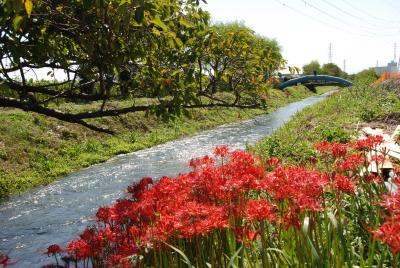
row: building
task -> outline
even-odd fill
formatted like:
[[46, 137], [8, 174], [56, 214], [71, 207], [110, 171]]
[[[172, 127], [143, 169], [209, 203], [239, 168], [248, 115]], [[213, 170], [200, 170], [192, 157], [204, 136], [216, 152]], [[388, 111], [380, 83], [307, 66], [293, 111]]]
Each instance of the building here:
[[382, 67], [378, 67], [378, 65], [375, 69], [376, 73], [380, 75], [386, 73], [399, 73], [399, 67], [400, 67], [398, 63], [392, 60], [392, 61], [387, 64], [387, 66]]

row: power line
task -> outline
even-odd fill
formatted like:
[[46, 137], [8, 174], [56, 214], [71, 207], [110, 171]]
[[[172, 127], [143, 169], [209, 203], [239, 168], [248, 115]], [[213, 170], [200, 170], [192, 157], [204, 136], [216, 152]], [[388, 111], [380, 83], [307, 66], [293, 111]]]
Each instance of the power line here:
[[[398, 29], [398, 27], [388, 27], [387, 23], [386, 22], [383, 26], [382, 24], [380, 25], [373, 23], [364, 17], [355, 15], [351, 13], [346, 10], [341, 8], [334, 4], [326, 0], [322, 0], [323, 2], [337, 10], [342, 13], [346, 15], [356, 19], [360, 21], [366, 22], [372, 27], [376, 29], [372, 29], [374, 30], [381, 30], [382, 28], [386, 29], [390, 28], [394, 29]], [[373, 28], [369, 28], [371, 29]]]
[[[301, 1], [307, 6], [308, 6], [329, 17], [332, 19], [337, 21], [347, 26], [349, 25], [349, 23], [338, 18], [316, 6], [304, 0], [299, 0]], [[400, 35], [398, 34], [380, 34], [373, 32], [371, 32], [364, 30], [364, 32], [369, 34], [373, 36], [379, 35], [382, 36], [389, 36]], [[400, 31], [399, 32], [400, 34]]]
[[354, 35], [362, 36], [367, 37], [374, 37], [374, 35], [369, 34], [365, 34], [357, 32], [353, 32], [348, 30], [344, 28], [339, 27], [335, 25], [332, 25], [307, 14], [282, 2], [278, 0], [274, 0], [283, 6], [293, 11], [294, 12], [299, 14], [311, 20], [315, 21], [328, 27], [336, 29], [340, 31], [348, 33]]
[[363, 14], [372, 18], [378, 21], [380, 21], [388, 23], [400, 23], [400, 20], [389, 20], [377, 17], [376, 16], [357, 7], [352, 4], [348, 1], [344, 0], [340, 0], [345, 3], [352, 8], [358, 12], [363, 13]]

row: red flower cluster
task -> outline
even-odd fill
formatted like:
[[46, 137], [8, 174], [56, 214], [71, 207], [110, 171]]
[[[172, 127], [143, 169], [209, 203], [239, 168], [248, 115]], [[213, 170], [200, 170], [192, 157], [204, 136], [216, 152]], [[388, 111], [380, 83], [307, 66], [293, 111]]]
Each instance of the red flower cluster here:
[[382, 136], [378, 135], [376, 136], [368, 136], [367, 138], [361, 139], [360, 139], [352, 145], [353, 148], [362, 151], [369, 151], [377, 148], [377, 146], [378, 146], [384, 142], [384, 138]]
[[[227, 147], [219, 147], [214, 151], [215, 155], [224, 159], [224, 165], [217, 165], [217, 160], [209, 156], [190, 161], [193, 171], [188, 173], [179, 175], [175, 178], [163, 177], [155, 184], [151, 178], [145, 177], [139, 182], [129, 186], [127, 198], [118, 201], [110, 207], [101, 207], [96, 214], [96, 218], [99, 223], [98, 227], [85, 230], [80, 236], [80, 239], [70, 242], [67, 247], [67, 251], [77, 260], [91, 259], [95, 262], [100, 262], [115, 265], [121, 263], [125, 257], [145, 252], [149, 247], [155, 249], [163, 247], [163, 241], [168, 241], [173, 238], [179, 238], [192, 239], [193, 237], [206, 235], [214, 230], [238, 227], [230, 223], [230, 217], [240, 217], [236, 220], [252, 222], [264, 220], [275, 221], [274, 206], [266, 200], [261, 199], [253, 200], [244, 198], [249, 192], [264, 189], [261, 185], [266, 186], [266, 172], [260, 161], [248, 153], [239, 150], [229, 151]], [[57, 254], [61, 249], [53, 245], [48, 248], [47, 254]], [[246, 237], [252, 237], [251, 232], [247, 231], [241, 234]], [[240, 210], [244, 213], [235, 213]]]
[[[277, 167], [272, 173], [268, 173], [260, 160], [246, 152], [240, 150], [229, 151], [227, 147], [218, 147], [213, 154], [223, 158], [222, 165], [217, 164], [218, 160], [208, 156], [190, 161], [193, 171], [173, 178], [165, 177], [154, 183], [152, 179], [145, 177], [139, 182], [129, 186], [127, 198], [118, 201], [110, 207], [103, 207], [98, 210], [96, 217], [99, 223], [98, 227], [85, 230], [78, 240], [68, 243], [67, 251], [77, 260], [89, 259], [111, 265], [119, 264], [125, 257], [144, 253], [150, 246], [152, 249], [163, 248], [163, 243], [175, 238], [188, 239], [209, 234], [215, 230], [228, 228], [234, 230], [239, 239], [250, 240], [257, 238], [257, 230], [249, 230], [248, 224], [259, 221], [278, 222], [278, 217], [275, 212], [277, 207], [270, 202], [288, 202], [289, 206], [284, 217], [287, 225], [298, 227], [298, 219], [304, 211], [317, 211], [321, 209], [321, 196], [325, 185], [329, 184], [329, 177], [316, 171], [311, 171], [298, 167], [282, 168], [280, 160], [274, 159], [267, 163], [271, 166]], [[262, 193], [268, 193], [272, 200], [249, 198], [250, 193]], [[47, 254], [56, 254], [62, 249], [53, 245], [48, 248]]]
[[59, 245], [55, 244], [51, 245], [47, 248], [47, 251], [43, 254], [46, 254], [50, 256], [61, 253], [62, 251], [63, 253], [63, 251]]
[[386, 209], [389, 215], [387, 217], [386, 222], [381, 225], [377, 230], [373, 231], [376, 239], [378, 239], [389, 246], [394, 255], [400, 253], [400, 193], [395, 194], [389, 194], [383, 196], [383, 200], [380, 205]]
[[[110, 207], [102, 207], [96, 212], [97, 226], [86, 229], [78, 239], [68, 244], [67, 250], [73, 260], [91, 261], [93, 266], [117, 266], [124, 267], [129, 264], [127, 257], [145, 255], [149, 253], [165, 249], [165, 243], [172, 243], [178, 239], [188, 241], [206, 236], [210, 236], [223, 230], [231, 230], [238, 240], [248, 242], [258, 238], [260, 222], [266, 222], [287, 227], [300, 228], [301, 219], [308, 213], [317, 213], [326, 207], [326, 199], [324, 191], [333, 191], [354, 194], [358, 184], [352, 177], [365, 162], [363, 154], [349, 154], [347, 145], [339, 143], [320, 142], [314, 146], [327, 160], [332, 162], [332, 173], [326, 173], [303, 167], [282, 165], [281, 160], [273, 158], [264, 162], [248, 153], [241, 150], [230, 151], [226, 146], [217, 147], [214, 152], [215, 157], [207, 156], [191, 160], [189, 164], [193, 171], [173, 177], [163, 177], [156, 182], [147, 176], [128, 187], [126, 198], [119, 200]], [[381, 138], [369, 138], [353, 146], [362, 149], [380, 144]], [[62, 251], [58, 245], [50, 245], [45, 254], [56, 255]], [[388, 202], [385, 206], [393, 215], [399, 215], [398, 206], [389, 206]], [[375, 234], [384, 241], [388, 241], [384, 235], [390, 228], [383, 229]], [[391, 198], [389, 204], [396, 203]]]
[[334, 188], [339, 191], [341, 192], [350, 193], [354, 193], [355, 191], [355, 187], [354, 182], [351, 181], [347, 176], [337, 175], [336, 175], [334, 179]]
[[279, 167], [272, 173], [267, 176], [264, 188], [271, 194], [275, 201], [279, 203], [283, 201], [288, 202], [291, 206], [292, 212], [293, 214], [293, 209], [302, 212], [306, 210], [313, 211], [318, 211], [321, 209], [322, 195], [325, 186], [329, 184], [330, 180], [328, 175], [312, 170], [307, 170], [301, 167]]
[[395, 193], [397, 194], [392, 194], [384, 195], [383, 197], [383, 201], [380, 203], [382, 207], [383, 207], [389, 212], [390, 218], [390, 219], [399, 221], [400, 219], [400, 193]]
[[0, 267], [4, 267], [4, 268], [15, 263], [16, 262], [12, 261], [8, 255], [2, 254], [0, 251]]
[[364, 163], [365, 165], [365, 158], [362, 154], [356, 153], [354, 154], [352, 154], [346, 157], [340, 162], [337, 164], [337, 168], [338, 170], [343, 172], [350, 171], [356, 171], [363, 166]]
[[322, 154], [323, 154], [331, 156], [334, 158], [341, 158], [345, 156], [346, 156], [347, 150], [347, 146], [346, 144], [338, 143], [331, 143], [326, 141], [322, 141], [322, 142], [317, 143], [313, 146]]
[[400, 222], [398, 221], [388, 221], [378, 228], [378, 230], [374, 231], [375, 237], [384, 243], [385, 243], [389, 246], [394, 255], [400, 253]]

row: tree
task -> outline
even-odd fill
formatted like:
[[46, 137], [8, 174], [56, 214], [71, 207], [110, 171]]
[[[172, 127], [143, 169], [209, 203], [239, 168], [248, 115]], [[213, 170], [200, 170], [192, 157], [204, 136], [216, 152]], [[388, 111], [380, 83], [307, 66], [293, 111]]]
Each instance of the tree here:
[[218, 24], [214, 25], [201, 34], [204, 36], [198, 40], [203, 40], [199, 46], [199, 55], [197, 72], [196, 76], [198, 80], [198, 91], [200, 95], [207, 96], [215, 99], [214, 94], [218, 89], [233, 92], [235, 96], [233, 104], [240, 105], [244, 105], [249, 103], [254, 103], [260, 100], [260, 95], [266, 92], [269, 86], [269, 80], [272, 75], [284, 66], [286, 62], [282, 56], [277, 42], [255, 34], [254, 31], [240, 23], [230, 23], [226, 24]]
[[[162, 84], [166, 84], [164, 68], [159, 68], [158, 51], [184, 51], [185, 41], [192, 32], [208, 24], [209, 15], [200, 9], [198, 0], [156, 0], [142, 1], [104, 0], [94, 1], [86, 0], [56, 1], [46, 0], [28, 1], [15, 1], [9, 0], [0, 2], [0, 65], [0, 83], [5, 90], [0, 91], [0, 107], [13, 107], [46, 115], [66, 121], [83, 125], [91, 129], [111, 133], [111, 131], [86, 123], [86, 119], [104, 116], [112, 116], [135, 111], [151, 111], [163, 113], [170, 106], [175, 106], [178, 99], [180, 106], [189, 108], [201, 106], [181, 97], [184, 93], [181, 87], [174, 89], [169, 100], [162, 99], [163, 94], [159, 92]], [[120, 109], [105, 110], [106, 100], [117, 98], [130, 94], [134, 97], [141, 96], [159, 97], [160, 102], [147, 106], [137, 105]], [[96, 110], [74, 114], [50, 108], [49, 104], [59, 99], [70, 101], [102, 101], [102, 105]], [[49, 67], [49, 73], [54, 75], [60, 70], [65, 72], [66, 81], [42, 83], [30, 83], [25, 76], [28, 71], [35, 71]], [[177, 55], [169, 53], [164, 57], [171, 62]], [[147, 81], [152, 81], [152, 85], [148, 85]]]
[[340, 69], [336, 64], [332, 63], [326, 63], [328, 64], [324, 64], [321, 69], [321, 73], [327, 75], [339, 77], [341, 77], [345, 78], [347, 74]]
[[371, 68], [363, 70], [358, 73], [354, 75], [354, 79], [357, 81], [363, 81], [372, 82], [378, 79], [379, 77], [379, 76], [376, 72], [374, 68]]
[[303, 66], [303, 74], [306, 75], [313, 75], [314, 73], [319, 74], [321, 74], [321, 67], [319, 62], [315, 60]]
[[[13, 107], [42, 114], [73, 123], [77, 123], [94, 130], [110, 133], [113, 131], [87, 123], [87, 119], [105, 116], [114, 116], [131, 112], [144, 111], [166, 118], [184, 113], [190, 108], [222, 106], [249, 108], [258, 107], [257, 98], [253, 98], [253, 103], [241, 101], [242, 93], [262, 89], [269, 76], [284, 63], [278, 46], [275, 41], [256, 36], [253, 31], [243, 26], [208, 26], [210, 15], [199, 7], [199, 0], [84, 0], [56, 1], [49, 0], [23, 1], [4, 0], [0, 4], [0, 107]], [[98, 109], [76, 113], [54, 109], [52, 103], [58, 101], [101, 102]], [[133, 99], [141, 97], [152, 98], [151, 105], [134, 105], [123, 108], [107, 108], [106, 101], [128, 97]], [[46, 67], [54, 78], [51, 82], [29, 81], [26, 76], [27, 71], [35, 72]], [[236, 97], [231, 102], [214, 96], [221, 89], [233, 92]], [[60, 71], [65, 72], [65, 79], [58, 77]]]

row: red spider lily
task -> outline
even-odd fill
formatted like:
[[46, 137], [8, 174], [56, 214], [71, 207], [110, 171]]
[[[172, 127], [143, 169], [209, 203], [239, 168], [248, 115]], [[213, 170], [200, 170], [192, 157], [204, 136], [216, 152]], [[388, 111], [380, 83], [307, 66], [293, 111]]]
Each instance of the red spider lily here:
[[282, 164], [282, 160], [278, 158], [274, 157], [271, 158], [266, 161], [266, 167], [269, 168], [275, 168], [281, 165]]
[[365, 157], [361, 154], [352, 154], [343, 159], [343, 161], [337, 164], [337, 169], [340, 171], [355, 171], [362, 167], [365, 162]]
[[82, 260], [91, 257], [93, 257], [91, 246], [90, 244], [89, 244], [85, 241], [81, 239], [77, 240], [75, 240], [69, 243], [67, 247], [69, 253], [77, 260]]
[[381, 241], [386, 244], [388, 244], [394, 255], [400, 253], [400, 193], [395, 194], [391, 194], [383, 195], [382, 199], [381, 206], [386, 209], [389, 215], [386, 217], [387, 221], [381, 225], [378, 229], [372, 232], [375, 236], [375, 238]]
[[299, 216], [300, 212], [300, 209], [297, 207], [292, 207], [289, 207], [289, 209], [285, 214], [282, 220], [281, 220], [284, 225], [284, 226], [287, 230], [289, 227], [292, 227], [296, 229], [300, 229], [301, 228], [301, 224]]
[[389, 212], [391, 220], [392, 219], [400, 220], [400, 194], [398, 193], [395, 194], [391, 194], [383, 195], [383, 199], [380, 204], [383, 207]]
[[360, 139], [352, 145], [353, 148], [362, 151], [369, 151], [373, 149], [376, 149], [376, 147], [384, 142], [384, 138], [382, 136], [378, 135], [376, 136], [370, 136], [366, 138], [362, 139]]
[[[110, 257], [107, 263], [109, 266], [114, 267], [120, 263], [120, 262], [124, 257], [124, 256], [117, 254], [119, 255], [114, 255], [110, 256]], [[131, 266], [132, 268], [132, 265]]]
[[276, 221], [276, 216], [274, 212], [275, 208], [272, 204], [264, 200], [249, 200], [244, 206], [244, 212], [245, 218], [247, 218], [250, 222], [253, 221], [261, 221], [265, 220], [272, 221]]
[[190, 160], [189, 165], [191, 167], [197, 169], [195, 168], [199, 168], [203, 166], [209, 166], [214, 164], [215, 162], [216, 161], [212, 158], [208, 156], [205, 156], [203, 157]]
[[376, 164], [380, 165], [384, 163], [385, 161], [385, 156], [383, 155], [372, 155], [370, 160], [369, 163], [372, 164]]
[[141, 194], [150, 187], [149, 186], [149, 185], [153, 185], [154, 182], [153, 181], [150, 177], [144, 177], [137, 183], [135, 183], [131, 185], [127, 188], [128, 194], [129, 192], [134, 200], [139, 199]]
[[321, 154], [329, 155], [333, 157], [334, 158], [341, 158], [346, 156], [347, 150], [347, 146], [346, 144], [338, 143], [330, 143], [326, 141], [324, 141], [314, 144], [314, 148], [318, 150]]
[[62, 253], [63, 252], [62, 248], [58, 245], [56, 244], [52, 244], [54, 245], [50, 245], [47, 249], [47, 251], [43, 254], [47, 254], [48, 256], [52, 256], [56, 254]]
[[334, 143], [332, 146], [332, 154], [334, 158], [345, 157], [347, 152], [347, 145], [345, 144], [338, 143]]
[[375, 238], [381, 241], [389, 246], [394, 255], [400, 253], [400, 222], [398, 221], [393, 222], [389, 221], [390, 222], [386, 222], [375, 231], [373, 231]]
[[330, 181], [328, 175], [314, 171], [310, 171], [300, 167], [291, 167], [287, 168], [281, 167], [275, 170], [272, 176], [267, 177], [268, 183], [267, 181], [268, 188], [275, 199], [279, 201], [284, 199], [289, 200], [291, 204], [299, 207], [301, 211], [307, 210], [314, 211], [319, 211], [321, 208], [321, 196], [325, 187]]
[[314, 148], [320, 152], [322, 154], [329, 154], [331, 152], [332, 146], [330, 142], [326, 141], [322, 141], [314, 144]]
[[346, 176], [338, 175], [336, 175], [334, 179], [334, 188], [339, 191], [342, 192], [346, 193], [350, 193], [350, 194], [355, 192], [355, 186], [353, 182]]
[[15, 264], [15, 262], [11, 260], [9, 256], [4, 254], [0, 253], [0, 263], [1, 267], [5, 267]]
[[228, 147], [226, 146], [220, 146], [216, 147], [213, 153], [213, 154], [217, 156], [224, 157], [228, 155], [229, 151]]
[[258, 231], [253, 230], [251, 227], [247, 226], [243, 228], [241, 227], [236, 227], [234, 230], [235, 235], [238, 240], [238, 241], [242, 241], [246, 244], [247, 244], [252, 241], [254, 241], [260, 236], [260, 232]]
[[[96, 218], [99, 223], [96, 227], [88, 228], [81, 234], [79, 239], [69, 243], [67, 249], [71, 256], [77, 260], [92, 261], [93, 266], [100, 264], [104, 266], [127, 267], [131, 266], [129, 257], [142, 256], [145, 260], [151, 254], [165, 253], [165, 243], [178, 243], [189, 244], [200, 241], [205, 237], [212, 239], [226, 232], [234, 232], [237, 240], [242, 241], [246, 245], [260, 235], [259, 222], [268, 221], [271, 228], [279, 227], [300, 229], [302, 219], [310, 214], [316, 214], [326, 208], [331, 209], [330, 194], [324, 195], [324, 191], [330, 191], [333, 187], [336, 191], [350, 194], [363, 192], [355, 189], [364, 183], [358, 184], [348, 176], [359, 178], [356, 172], [365, 162], [364, 156], [360, 153], [347, 156], [347, 148], [344, 144], [322, 142], [314, 146], [327, 158], [334, 161], [334, 170], [330, 170], [332, 177], [325, 173], [303, 167], [283, 166], [279, 159], [273, 158], [264, 163], [258, 158], [242, 150], [230, 151], [226, 146], [216, 147], [215, 157], [206, 157], [190, 160], [192, 171], [173, 177], [163, 177], [155, 182], [147, 177], [129, 187], [125, 198], [117, 201], [109, 207], [101, 207], [96, 214]], [[389, 212], [388, 222], [394, 222], [400, 214], [399, 196], [387, 195], [381, 205]], [[393, 242], [387, 236], [393, 226], [386, 224], [376, 231], [375, 236], [392, 247]], [[375, 181], [366, 175], [360, 179]], [[369, 142], [375, 145], [379, 141]], [[48, 252], [58, 251], [48, 249]]]
[[97, 212], [96, 215], [96, 219], [101, 222], [108, 223], [110, 222], [112, 213], [111, 209], [107, 207], [100, 207]]
[[381, 183], [383, 182], [382, 178], [374, 174], [368, 174], [370, 175], [365, 175], [361, 178], [365, 181], [372, 183]]
[[[392, 181], [392, 183], [399, 185], [400, 185], [400, 177], [396, 176]], [[398, 174], [400, 173], [396, 173], [394, 174]]]

